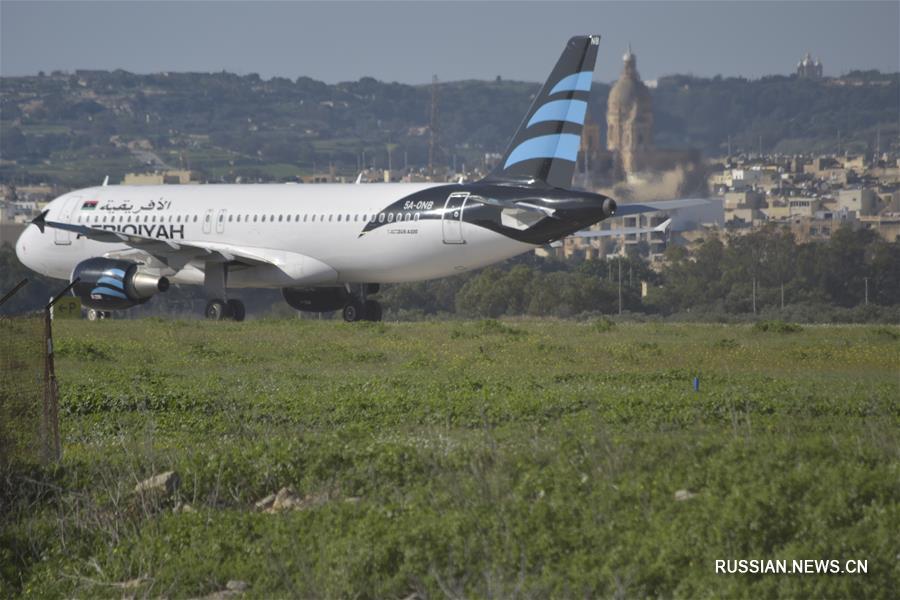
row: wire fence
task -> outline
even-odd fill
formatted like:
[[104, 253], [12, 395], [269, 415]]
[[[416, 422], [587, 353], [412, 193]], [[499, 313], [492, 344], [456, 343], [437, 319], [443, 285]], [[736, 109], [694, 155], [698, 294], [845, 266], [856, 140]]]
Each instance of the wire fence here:
[[53, 462], [60, 457], [60, 444], [58, 424], [58, 396], [53, 364], [51, 323], [48, 309], [40, 312], [13, 316], [0, 316], [0, 467]]

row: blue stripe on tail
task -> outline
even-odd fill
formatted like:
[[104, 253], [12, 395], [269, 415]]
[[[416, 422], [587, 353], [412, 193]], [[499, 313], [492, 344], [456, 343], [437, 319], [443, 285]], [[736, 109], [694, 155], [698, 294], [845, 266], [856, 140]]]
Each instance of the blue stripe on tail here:
[[527, 123], [527, 127], [530, 127], [536, 123], [548, 121], [562, 121], [571, 122], [583, 126], [587, 108], [587, 102], [580, 100], [555, 100], [547, 103], [540, 107], [533, 115]]
[[504, 166], [505, 169], [517, 163], [536, 158], [547, 158], [568, 160], [575, 162], [580, 145], [580, 136], [573, 134], [552, 134], [528, 139], [519, 144], [510, 154]]

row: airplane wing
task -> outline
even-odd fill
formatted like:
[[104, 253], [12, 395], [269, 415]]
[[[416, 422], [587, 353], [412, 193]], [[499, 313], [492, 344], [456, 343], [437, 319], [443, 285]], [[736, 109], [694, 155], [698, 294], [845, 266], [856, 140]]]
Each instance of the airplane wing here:
[[672, 210], [696, 206], [702, 206], [708, 204], [708, 200], [696, 198], [698, 199], [682, 199], [663, 201], [658, 201], [629, 204], [618, 204], [615, 214], [616, 217], [626, 216], [640, 213], [667, 210]]
[[69, 231], [92, 240], [108, 243], [124, 244], [135, 250], [142, 251], [177, 271], [192, 261], [240, 263], [250, 266], [261, 265], [279, 265], [279, 260], [258, 249], [246, 248], [211, 242], [175, 240], [166, 240], [79, 225], [70, 224], [45, 220], [47, 210], [32, 221], [42, 231], [47, 227]]

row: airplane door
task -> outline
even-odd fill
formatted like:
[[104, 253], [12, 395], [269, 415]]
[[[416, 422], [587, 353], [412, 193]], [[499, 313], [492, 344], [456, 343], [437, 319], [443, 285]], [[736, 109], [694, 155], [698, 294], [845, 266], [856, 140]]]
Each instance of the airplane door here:
[[224, 233], [225, 226], [226, 210], [224, 209], [220, 209], [217, 216], [216, 221], [216, 233], [220, 234]]
[[204, 218], [202, 226], [202, 231], [205, 235], [211, 233], [212, 229], [212, 222], [214, 214], [214, 209], [207, 209]]
[[446, 199], [442, 220], [443, 243], [448, 244], [465, 244], [462, 228], [463, 218], [463, 213], [469, 192], [454, 192]]
[[[73, 196], [66, 200], [57, 218], [59, 222], [66, 223], [71, 223], [73, 215], [80, 206], [82, 199], [80, 196]], [[54, 229], [54, 242], [58, 245], [71, 245], [71, 232], [59, 229]]]

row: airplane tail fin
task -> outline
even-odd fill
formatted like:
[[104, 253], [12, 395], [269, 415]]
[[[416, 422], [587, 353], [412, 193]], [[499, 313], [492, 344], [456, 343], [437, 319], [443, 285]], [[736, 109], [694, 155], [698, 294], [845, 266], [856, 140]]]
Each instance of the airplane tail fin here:
[[567, 188], [571, 185], [589, 98], [600, 36], [576, 36], [570, 39], [552, 72], [536, 97], [497, 167], [483, 181], [530, 183], [542, 182], [553, 187]]

